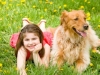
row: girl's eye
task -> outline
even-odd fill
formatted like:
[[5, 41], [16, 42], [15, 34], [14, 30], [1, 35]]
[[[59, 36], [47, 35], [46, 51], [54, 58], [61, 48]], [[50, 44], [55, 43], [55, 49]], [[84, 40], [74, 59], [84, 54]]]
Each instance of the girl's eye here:
[[29, 39], [25, 39], [25, 41], [29, 41]]
[[32, 40], [36, 40], [36, 38], [32, 38]]

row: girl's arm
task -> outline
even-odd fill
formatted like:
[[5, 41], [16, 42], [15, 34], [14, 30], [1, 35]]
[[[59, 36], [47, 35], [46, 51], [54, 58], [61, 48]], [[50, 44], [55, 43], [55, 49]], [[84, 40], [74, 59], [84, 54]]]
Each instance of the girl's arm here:
[[43, 63], [41, 58], [40, 57], [38, 52], [33, 52], [33, 58], [35, 66], [41, 66]]
[[45, 52], [44, 56], [42, 60], [45, 67], [47, 68], [49, 66], [50, 56], [50, 46], [47, 44], [44, 45]]
[[42, 44], [40, 43], [38, 44], [37, 44], [32, 52], [34, 62], [36, 66], [39, 66], [43, 64], [42, 59], [40, 57], [38, 52], [42, 49]]
[[[50, 66], [49, 65], [50, 55], [50, 46], [47, 44], [44, 45], [45, 52], [44, 57], [41, 59], [38, 52], [40, 51], [38, 50], [34, 50], [33, 53], [33, 59], [36, 66], [41, 66], [42, 65], [46, 67]], [[42, 48], [42, 45], [41, 46]], [[38, 48], [39, 48], [39, 47], [38, 46]]]
[[22, 46], [18, 51], [17, 58], [17, 68], [20, 73], [20, 75], [27, 75], [25, 70], [26, 60], [26, 54], [27, 56], [26, 52]]

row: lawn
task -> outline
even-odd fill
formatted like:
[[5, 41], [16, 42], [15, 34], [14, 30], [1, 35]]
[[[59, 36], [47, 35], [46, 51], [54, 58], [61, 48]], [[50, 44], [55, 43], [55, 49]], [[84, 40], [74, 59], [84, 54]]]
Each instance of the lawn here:
[[[87, 20], [89, 21], [93, 28], [96, 32], [99, 37], [100, 37], [100, 4], [100, 0], [0, 0], [0, 75], [18, 75], [17, 73], [16, 62], [16, 58], [14, 54], [14, 49], [10, 47], [9, 43], [10, 37], [13, 33], [20, 31], [22, 24], [22, 18], [26, 17], [27, 18], [31, 21], [36, 24], [38, 24], [41, 19], [45, 19], [47, 21], [46, 23], [46, 27], [51, 26], [51, 27], [55, 27], [59, 25], [60, 25], [60, 18], [61, 12], [65, 10], [69, 11], [74, 10], [84, 10], [87, 16]], [[77, 73], [73, 71], [74, 67], [75, 66], [69, 66], [66, 64], [63, 65], [61, 69], [57, 69], [56, 67], [51, 67], [51, 66], [47, 69], [46, 69], [43, 67], [38, 67], [40, 68], [35, 67], [33, 63], [30, 61], [27, 62], [26, 70], [28, 74], [29, 75], [78, 75]], [[87, 69], [82, 75], [99, 75], [100, 73], [100, 54], [96, 53], [94, 50], [90, 50], [91, 63], [90, 64]], [[99, 50], [100, 50], [99, 46], [98, 49]]]

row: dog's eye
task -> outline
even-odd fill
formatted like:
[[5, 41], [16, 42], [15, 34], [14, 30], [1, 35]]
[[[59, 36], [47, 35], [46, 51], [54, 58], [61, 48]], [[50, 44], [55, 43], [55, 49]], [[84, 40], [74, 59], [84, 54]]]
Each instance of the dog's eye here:
[[86, 20], [86, 18], [83, 19]]
[[73, 19], [76, 20], [78, 20], [78, 18]]

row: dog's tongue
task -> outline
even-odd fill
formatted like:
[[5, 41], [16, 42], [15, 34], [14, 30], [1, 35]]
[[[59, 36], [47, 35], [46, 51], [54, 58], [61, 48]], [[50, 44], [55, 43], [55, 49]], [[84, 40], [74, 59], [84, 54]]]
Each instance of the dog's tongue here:
[[86, 36], [86, 33], [82, 31], [82, 33], [80, 30], [79, 34], [84, 37]]

